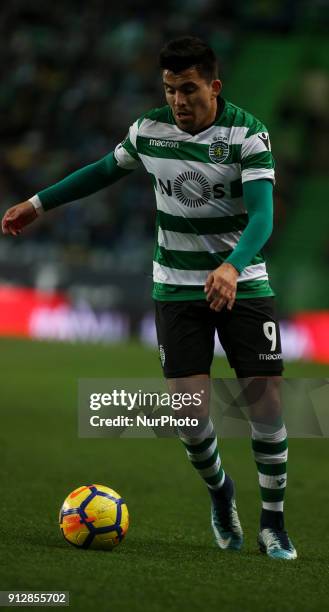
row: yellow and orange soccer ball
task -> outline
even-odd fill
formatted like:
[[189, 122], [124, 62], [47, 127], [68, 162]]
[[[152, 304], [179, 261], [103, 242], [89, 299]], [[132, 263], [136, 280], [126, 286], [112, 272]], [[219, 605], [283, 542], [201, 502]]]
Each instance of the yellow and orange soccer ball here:
[[79, 487], [70, 493], [65, 500], [59, 514], [60, 529], [65, 539], [74, 546], [85, 549], [89, 548], [94, 549], [111, 550], [122, 541], [128, 529], [129, 523], [129, 517], [127, 505], [121, 496], [115, 491], [107, 486], [94, 484]]

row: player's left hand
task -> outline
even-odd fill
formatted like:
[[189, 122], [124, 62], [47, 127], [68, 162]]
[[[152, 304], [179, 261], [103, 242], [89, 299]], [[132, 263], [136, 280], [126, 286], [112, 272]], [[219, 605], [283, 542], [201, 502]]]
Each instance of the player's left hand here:
[[228, 310], [232, 310], [236, 298], [237, 280], [239, 273], [234, 266], [229, 263], [223, 263], [216, 269], [209, 274], [206, 281], [204, 290], [206, 294], [207, 301], [210, 301], [210, 307], [212, 310], [219, 311], [226, 305], [227, 305]]

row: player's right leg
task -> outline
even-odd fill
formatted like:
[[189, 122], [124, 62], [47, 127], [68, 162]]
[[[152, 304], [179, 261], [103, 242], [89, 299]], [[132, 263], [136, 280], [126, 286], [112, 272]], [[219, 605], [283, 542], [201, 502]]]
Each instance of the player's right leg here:
[[179, 427], [178, 434], [185, 447], [188, 458], [205, 483], [211, 497], [211, 524], [218, 546], [222, 549], [240, 549], [243, 542], [243, 534], [236, 508], [233, 482], [223, 469], [219, 452], [217, 437], [209, 415], [209, 398], [210, 388], [209, 377], [214, 348], [214, 332], [213, 315], [207, 303], [202, 301], [189, 302], [156, 302], [156, 323], [161, 364], [171, 393], [187, 393], [192, 397], [197, 393], [202, 399], [201, 403], [183, 407], [179, 411], [179, 418], [189, 417], [198, 419], [198, 427]]

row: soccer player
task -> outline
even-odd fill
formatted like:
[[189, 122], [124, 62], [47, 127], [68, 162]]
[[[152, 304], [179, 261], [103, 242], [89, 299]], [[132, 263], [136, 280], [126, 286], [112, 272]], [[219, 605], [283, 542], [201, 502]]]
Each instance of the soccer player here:
[[[100, 160], [79, 170], [7, 211], [2, 222], [3, 233], [15, 235], [49, 209], [86, 196], [112, 184], [142, 164], [152, 179], [157, 204], [156, 243], [153, 266], [153, 297], [155, 301], [157, 334], [162, 368], [172, 391], [193, 391], [202, 387], [209, 396], [209, 377], [216, 331], [250, 405], [252, 444], [258, 471], [262, 504], [258, 542], [261, 550], [271, 558], [296, 559], [297, 553], [284, 527], [283, 502], [286, 483], [287, 437], [281, 414], [280, 383], [283, 368], [279, 328], [275, 312], [274, 295], [270, 286], [262, 249], [272, 232], [274, 167], [268, 131], [257, 118], [221, 97], [222, 86], [214, 53], [203, 41], [193, 37], [183, 37], [169, 42], [160, 52], [160, 62], [167, 105], [147, 112], [133, 123], [126, 138], [110, 153]], [[201, 429], [194, 435], [185, 431], [180, 434], [190, 460], [206, 484], [211, 497], [211, 522], [219, 548], [240, 550], [243, 542], [243, 533], [237, 513], [233, 482], [222, 466], [216, 437], [205, 400]]]

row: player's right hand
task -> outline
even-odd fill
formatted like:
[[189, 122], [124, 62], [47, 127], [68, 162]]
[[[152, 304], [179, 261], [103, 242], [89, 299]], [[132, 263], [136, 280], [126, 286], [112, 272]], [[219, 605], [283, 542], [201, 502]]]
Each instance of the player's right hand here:
[[2, 230], [3, 234], [10, 234], [16, 236], [20, 234], [23, 228], [24, 228], [31, 223], [36, 219], [38, 215], [33, 205], [30, 201], [25, 201], [14, 206], [8, 209], [3, 217], [2, 222]]

